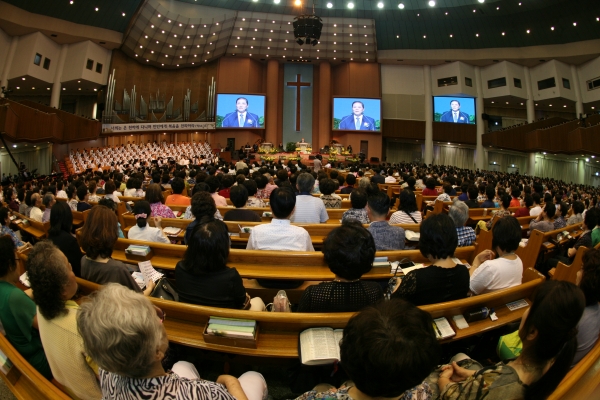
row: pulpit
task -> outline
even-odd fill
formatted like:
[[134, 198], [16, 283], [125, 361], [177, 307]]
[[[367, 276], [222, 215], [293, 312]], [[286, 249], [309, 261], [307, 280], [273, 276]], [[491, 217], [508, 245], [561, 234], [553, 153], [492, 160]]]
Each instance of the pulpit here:
[[300, 152], [303, 154], [305, 154], [309, 153], [308, 148], [311, 148], [311, 146], [309, 143], [303, 142], [297, 142], [296, 144], [297, 148], [300, 148]]
[[269, 151], [273, 148], [273, 144], [271, 143], [265, 142], [261, 144], [261, 146], [265, 151]]
[[343, 147], [341, 144], [337, 143], [335, 144], [332, 145], [332, 146], [337, 152], [337, 154], [341, 154]]

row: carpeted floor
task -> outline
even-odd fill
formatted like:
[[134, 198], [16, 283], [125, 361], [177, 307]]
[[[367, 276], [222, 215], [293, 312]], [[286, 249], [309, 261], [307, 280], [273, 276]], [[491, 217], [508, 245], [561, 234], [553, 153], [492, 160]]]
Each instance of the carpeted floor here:
[[0, 379], [0, 400], [16, 400], [16, 398], [12, 393], [8, 387], [6, 385], [3, 379]]

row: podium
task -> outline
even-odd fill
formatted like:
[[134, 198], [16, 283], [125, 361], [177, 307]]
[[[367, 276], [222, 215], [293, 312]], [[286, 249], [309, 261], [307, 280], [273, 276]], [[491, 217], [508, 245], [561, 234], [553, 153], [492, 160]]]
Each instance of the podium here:
[[297, 142], [296, 144], [297, 148], [300, 148], [300, 152], [303, 154], [307, 154], [308, 153], [307, 148], [312, 146], [310, 144], [310, 143], [301, 142]]
[[261, 147], [265, 149], [263, 150], [270, 151], [273, 147], [273, 145], [274, 144], [265, 142], [261, 144]]
[[337, 143], [335, 144], [332, 145], [332, 146], [337, 152], [337, 154], [341, 154], [342, 152], [343, 146], [341, 144]]

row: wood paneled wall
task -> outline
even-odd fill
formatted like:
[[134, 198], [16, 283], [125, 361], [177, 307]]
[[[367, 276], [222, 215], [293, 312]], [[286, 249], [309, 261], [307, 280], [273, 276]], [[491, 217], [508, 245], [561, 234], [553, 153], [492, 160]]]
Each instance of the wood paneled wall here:
[[64, 124], [58, 117], [56, 113], [47, 113], [31, 107], [6, 99], [0, 99], [0, 131], [7, 135], [10, 141], [17, 143], [25, 141], [30, 142], [42, 141], [59, 142], [63, 139]]
[[[191, 89], [191, 105], [198, 101], [199, 114], [190, 114], [190, 120], [194, 119], [204, 111], [208, 113], [207, 104], [208, 87], [212, 77], [217, 77], [217, 69], [218, 61], [207, 63], [201, 63], [198, 67], [169, 70], [160, 69], [149, 65], [144, 65], [129, 57], [119, 50], [114, 50], [111, 62], [110, 73], [115, 69], [115, 100], [122, 104], [124, 88], [129, 94], [135, 85], [138, 96], [137, 103], [139, 108], [141, 95], [148, 105], [150, 101], [150, 95], [156, 96], [157, 91], [165, 95], [165, 105], [173, 96], [173, 110], [180, 109], [183, 113], [183, 100], [187, 90]], [[129, 117], [122, 114], [121, 118], [127, 121]], [[158, 119], [163, 114], [157, 114]]]

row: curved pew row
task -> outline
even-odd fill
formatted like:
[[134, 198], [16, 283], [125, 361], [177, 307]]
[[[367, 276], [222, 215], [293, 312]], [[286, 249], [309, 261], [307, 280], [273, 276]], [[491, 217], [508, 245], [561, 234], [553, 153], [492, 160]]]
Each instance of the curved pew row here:
[[[354, 313], [283, 313], [257, 312], [201, 306], [151, 298], [152, 302], [166, 312], [165, 326], [170, 341], [188, 346], [211, 350], [251, 356], [293, 358], [298, 357], [298, 341], [299, 333], [306, 328], [324, 326], [336, 328], [343, 328]], [[445, 317], [452, 322], [452, 316], [463, 313], [472, 308], [485, 306], [496, 309], [498, 321], [484, 320], [470, 323], [470, 327], [459, 331], [455, 326], [456, 336], [446, 341], [458, 340], [514, 322], [519, 320], [527, 308], [510, 311], [504, 304], [517, 300], [530, 298], [534, 290], [545, 278], [532, 269], [524, 270], [523, 284], [515, 287], [464, 299], [419, 307], [431, 314], [433, 318]], [[202, 334], [210, 316], [250, 319], [256, 320], [260, 327], [256, 348], [246, 348], [207, 343]], [[98, 290], [101, 286], [78, 278], [78, 284], [85, 294]]]

